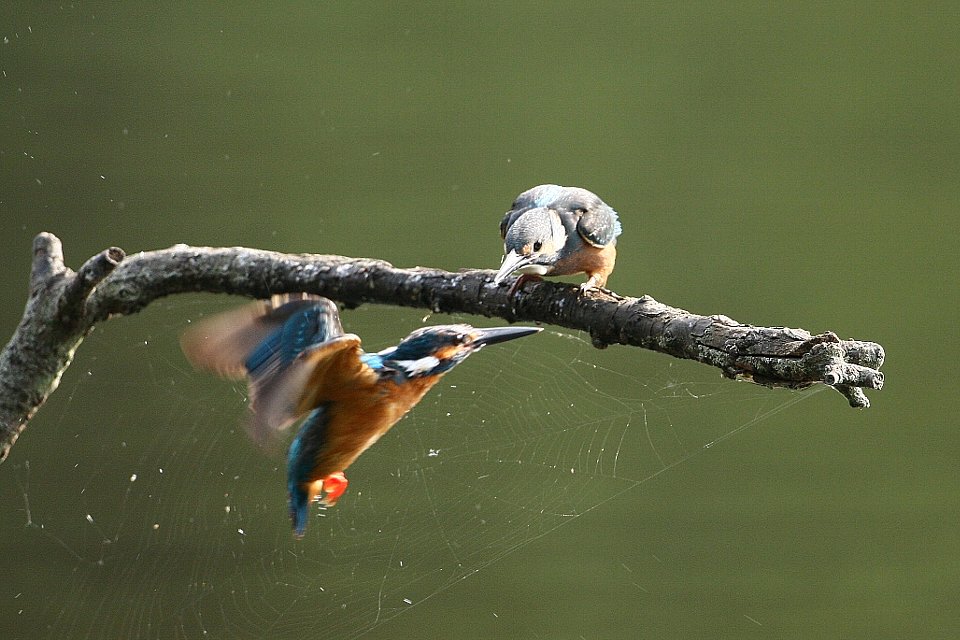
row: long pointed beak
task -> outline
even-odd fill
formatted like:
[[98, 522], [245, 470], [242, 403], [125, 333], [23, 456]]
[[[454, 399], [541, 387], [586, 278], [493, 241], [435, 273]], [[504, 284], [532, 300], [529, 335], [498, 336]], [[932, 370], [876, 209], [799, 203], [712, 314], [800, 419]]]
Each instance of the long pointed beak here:
[[494, 278], [494, 284], [498, 284], [515, 271], [529, 265], [533, 259], [533, 255], [523, 255], [519, 254], [515, 251], [511, 250], [503, 258], [502, 264]]
[[471, 344], [475, 349], [485, 345], [499, 343], [541, 332], [542, 327], [496, 327], [494, 328], [481, 328], [475, 329], [473, 335], [475, 336]]

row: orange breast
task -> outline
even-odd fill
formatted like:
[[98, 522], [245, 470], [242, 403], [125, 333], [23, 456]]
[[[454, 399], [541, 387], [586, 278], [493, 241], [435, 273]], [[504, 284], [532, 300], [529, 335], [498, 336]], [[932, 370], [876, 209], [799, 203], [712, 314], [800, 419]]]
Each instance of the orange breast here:
[[311, 479], [323, 478], [331, 473], [344, 470], [423, 398], [425, 393], [439, 380], [440, 376], [430, 376], [413, 380], [399, 385], [391, 381], [353, 387], [339, 387], [337, 397], [327, 405], [328, 420], [324, 445], [320, 451]]
[[603, 247], [596, 247], [585, 244], [577, 252], [558, 261], [551, 270], [551, 275], [569, 275], [584, 272], [589, 276], [602, 273], [604, 281], [613, 270], [616, 258], [616, 249], [614, 245], [610, 245]]

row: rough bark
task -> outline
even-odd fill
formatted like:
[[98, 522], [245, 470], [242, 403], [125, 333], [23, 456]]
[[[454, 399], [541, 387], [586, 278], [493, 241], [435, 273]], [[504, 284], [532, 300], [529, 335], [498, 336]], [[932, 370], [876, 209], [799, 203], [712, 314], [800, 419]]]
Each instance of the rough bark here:
[[0, 461], [4, 460], [24, 427], [57, 386], [77, 347], [95, 324], [115, 316], [135, 313], [157, 298], [184, 292], [226, 293], [263, 299], [274, 293], [303, 291], [323, 295], [351, 307], [370, 302], [496, 317], [512, 321], [531, 321], [588, 331], [598, 349], [614, 343], [637, 346], [715, 366], [727, 376], [745, 378], [770, 387], [803, 388], [820, 382], [836, 388], [853, 407], [869, 407], [863, 388], [881, 389], [884, 351], [877, 343], [839, 339], [833, 331], [815, 335], [799, 329], [748, 326], [721, 315], [701, 316], [662, 304], [648, 296], [631, 298], [604, 291], [582, 293], [578, 287], [562, 283], [542, 282], [527, 285], [511, 296], [508, 286], [494, 286], [492, 270], [468, 270], [455, 273], [426, 268], [398, 269], [383, 261], [326, 255], [293, 255], [253, 249], [190, 247], [184, 245], [126, 256], [122, 250], [112, 247], [89, 259], [76, 273], [65, 266], [60, 240], [43, 232], [35, 238], [30, 293], [21, 323], [0, 355]]

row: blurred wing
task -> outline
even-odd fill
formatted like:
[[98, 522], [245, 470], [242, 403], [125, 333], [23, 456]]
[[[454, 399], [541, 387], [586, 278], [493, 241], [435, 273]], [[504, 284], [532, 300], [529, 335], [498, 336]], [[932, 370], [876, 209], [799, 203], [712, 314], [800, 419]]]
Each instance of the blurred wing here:
[[273, 434], [288, 427], [311, 410], [335, 398], [346, 389], [352, 388], [361, 382], [358, 377], [366, 377], [367, 381], [376, 381], [376, 373], [361, 361], [360, 337], [352, 334], [346, 334], [308, 348], [300, 353], [288, 366], [275, 366], [256, 376], [251, 371], [250, 394], [250, 405], [253, 415], [250, 426], [252, 438], [261, 443], [268, 442]]
[[608, 206], [602, 207], [591, 207], [582, 214], [577, 224], [577, 231], [585, 241], [594, 246], [601, 247], [611, 244], [621, 232], [621, 226], [615, 211]]
[[265, 336], [246, 357], [243, 363], [252, 380], [265, 375], [270, 375], [275, 368], [288, 366], [305, 350], [343, 335], [336, 305], [326, 298], [315, 297], [308, 300], [297, 300], [285, 303], [271, 311], [264, 319], [275, 329]]
[[[259, 301], [200, 321], [184, 332], [181, 338], [181, 346], [187, 358], [195, 367], [211, 371], [225, 377], [240, 378], [248, 373], [248, 361], [256, 354], [255, 361], [262, 363], [276, 355], [291, 360], [305, 347], [342, 334], [337, 308], [332, 302], [322, 297], [305, 294], [276, 295], [269, 301]], [[286, 322], [299, 313], [303, 314], [287, 329]]]

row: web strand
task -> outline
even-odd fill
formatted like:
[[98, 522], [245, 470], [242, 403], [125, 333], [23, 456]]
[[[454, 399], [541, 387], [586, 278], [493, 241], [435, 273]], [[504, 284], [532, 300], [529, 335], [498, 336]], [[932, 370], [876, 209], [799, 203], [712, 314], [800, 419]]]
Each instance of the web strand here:
[[[351, 488], [334, 510], [315, 510], [305, 540], [293, 541], [288, 527], [283, 459], [266, 457], [244, 436], [245, 389], [193, 373], [171, 349], [192, 306], [174, 304], [156, 313], [157, 335], [143, 336], [131, 324], [124, 335], [91, 336], [85, 375], [76, 380], [51, 421], [48, 437], [75, 438], [77, 453], [23, 464], [16, 472], [28, 544], [66, 564], [48, 601], [62, 603], [43, 613], [53, 637], [160, 636], [300, 637], [305, 628], [334, 637], [358, 637], [456, 587], [459, 583], [601, 508], [668, 472], [677, 473], [692, 459], [766, 422], [811, 396], [721, 380], [698, 366], [632, 350], [595, 351], [581, 336], [546, 330], [536, 341], [489, 347], [451, 374], [350, 470]], [[420, 325], [412, 313], [378, 311], [378, 318], [347, 312], [344, 324], [369, 322], [402, 333]], [[38, 466], [68, 477], [67, 496], [35, 481]], [[112, 419], [97, 432], [72, 426], [75, 420], [93, 424], [109, 404]], [[119, 364], [110, 356], [118, 340], [133, 360]], [[112, 374], [111, 393], [105, 398], [98, 383]], [[116, 377], [116, 368], [137, 369], [138, 375]], [[95, 396], [92, 407], [79, 400]]]

